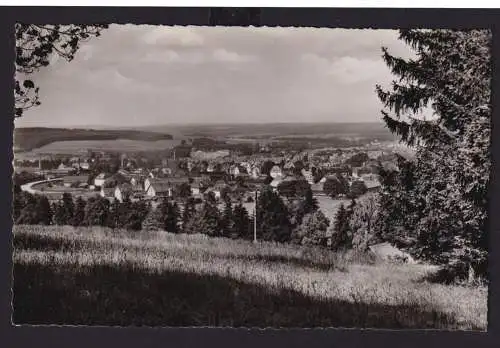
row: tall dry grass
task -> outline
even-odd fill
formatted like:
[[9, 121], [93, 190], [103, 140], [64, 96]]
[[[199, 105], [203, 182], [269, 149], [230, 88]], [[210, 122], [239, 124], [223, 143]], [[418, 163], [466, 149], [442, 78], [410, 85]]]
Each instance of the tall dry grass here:
[[[138, 232], [114, 231], [110, 229], [33, 226], [14, 226], [14, 319], [24, 322], [61, 323], [62, 318], [74, 324], [190, 326], [199, 325], [308, 327], [323, 326], [406, 328], [425, 328], [486, 330], [487, 289], [433, 284], [421, 280], [434, 269], [421, 265], [399, 265], [381, 262], [368, 255], [356, 253], [336, 253], [326, 250], [271, 243], [256, 243], [218, 238], [209, 238], [203, 235], [176, 235], [163, 232]], [[82, 299], [77, 296], [66, 297], [68, 293], [78, 294], [82, 291], [88, 292], [83, 309], [75, 316], [68, 315], [62, 308], [80, 307]], [[36, 310], [29, 310], [28, 305], [44, 294], [54, 302], [45, 307], [35, 304]], [[97, 296], [108, 286], [112, 286], [114, 294], [105, 298]], [[126, 314], [118, 314], [128, 302], [135, 309]], [[106, 309], [92, 314], [88, 305]], [[53, 296], [60, 292], [66, 295]], [[167, 312], [176, 314], [173, 318]]]

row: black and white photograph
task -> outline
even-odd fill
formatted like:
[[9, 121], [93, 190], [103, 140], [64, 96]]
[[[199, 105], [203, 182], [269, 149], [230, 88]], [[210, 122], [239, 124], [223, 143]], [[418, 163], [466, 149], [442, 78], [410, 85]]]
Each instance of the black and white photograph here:
[[488, 191], [491, 173], [491, 126], [492, 32], [487, 29], [367, 29], [247, 26], [178, 26], [135, 24], [15, 24], [15, 64], [12, 219], [13, 223], [12, 322], [17, 325], [268, 328], [301, 328], [414, 329], [486, 331], [488, 324]]

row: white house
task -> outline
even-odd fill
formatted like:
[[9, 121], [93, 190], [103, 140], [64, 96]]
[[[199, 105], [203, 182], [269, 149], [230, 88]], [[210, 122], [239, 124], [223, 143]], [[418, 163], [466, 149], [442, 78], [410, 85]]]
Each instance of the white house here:
[[146, 178], [144, 185], [144, 190], [147, 196], [153, 197], [158, 196], [167, 196], [169, 197], [173, 196], [175, 188], [184, 183], [188, 183], [188, 179], [183, 177], [181, 178], [172, 177], [170, 178], [162, 179], [158, 179]]
[[261, 171], [259, 167], [258, 166], [254, 166], [251, 170], [250, 172], [252, 177], [252, 178], [256, 179], [260, 177], [261, 173]]
[[146, 196], [153, 197], [168, 197], [172, 195], [172, 188], [170, 184], [168, 181], [162, 180], [155, 180], [147, 179], [149, 185], [145, 185]]
[[138, 186], [139, 182], [139, 179], [136, 177], [132, 177], [130, 180], [131, 185], [136, 186]]
[[144, 181], [144, 191], [147, 191], [153, 180], [150, 180], [153, 178], [147, 177]]
[[209, 172], [214, 172], [215, 170], [215, 165], [213, 163], [209, 163], [211, 164], [208, 164], [206, 171]]
[[128, 195], [130, 197], [132, 193], [132, 189], [131, 185], [127, 184], [123, 184], [117, 186], [114, 191], [114, 196], [119, 202], [123, 202], [124, 198]]
[[251, 163], [247, 162], [242, 162], [241, 165], [245, 167], [247, 173], [251, 174], [252, 172], [252, 167]]
[[283, 173], [280, 167], [276, 165], [272, 167], [270, 172], [270, 176], [274, 179], [278, 178], [283, 176]]
[[248, 173], [245, 167], [241, 165], [234, 165], [230, 167], [230, 174], [234, 176], [246, 175]]
[[240, 174], [239, 166], [235, 165], [232, 165], [229, 170], [230, 175], [237, 176]]
[[94, 180], [94, 186], [99, 187], [103, 187], [108, 177], [109, 176], [105, 173], [100, 173]]
[[308, 170], [302, 169], [301, 173], [309, 184], [314, 184], [314, 178], [311, 170]]

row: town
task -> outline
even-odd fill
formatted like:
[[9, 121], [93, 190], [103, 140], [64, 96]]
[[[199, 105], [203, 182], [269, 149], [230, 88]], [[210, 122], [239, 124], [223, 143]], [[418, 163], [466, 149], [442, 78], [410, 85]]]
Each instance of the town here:
[[52, 202], [62, 198], [63, 193], [71, 193], [73, 197], [87, 198], [98, 195], [112, 201], [116, 199], [121, 202], [127, 197], [131, 200], [145, 200], [154, 203], [166, 198], [182, 202], [189, 196], [201, 201], [204, 194], [212, 192], [217, 200], [222, 201], [229, 198], [234, 202], [252, 203], [256, 194], [264, 185], [269, 185], [282, 196], [287, 196], [287, 189], [299, 182], [307, 182], [314, 195], [322, 199], [344, 199], [358, 196], [366, 192], [377, 190], [380, 186], [379, 169], [393, 168], [395, 164], [395, 151], [392, 144], [375, 141], [356, 147], [287, 150], [280, 146], [276, 150], [268, 145], [255, 145], [239, 148], [219, 146], [214, 150], [205, 144], [212, 139], [202, 138], [187, 142], [183, 140], [181, 145], [160, 152], [122, 153], [88, 150], [82, 154], [70, 156], [62, 154], [39, 155], [38, 159], [22, 160], [16, 159], [14, 165], [16, 174], [24, 178], [21, 187], [23, 191], [46, 196]]

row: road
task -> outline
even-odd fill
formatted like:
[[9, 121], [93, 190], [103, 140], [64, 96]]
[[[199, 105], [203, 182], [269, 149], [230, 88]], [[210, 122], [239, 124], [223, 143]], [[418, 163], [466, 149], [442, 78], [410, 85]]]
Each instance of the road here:
[[44, 193], [40, 191], [33, 188], [34, 185], [37, 185], [46, 183], [62, 181], [62, 179], [58, 178], [54, 178], [56, 179], [51, 179], [38, 181], [32, 182], [22, 185], [21, 186], [21, 190], [24, 191], [25, 191], [31, 194], [42, 194]]

